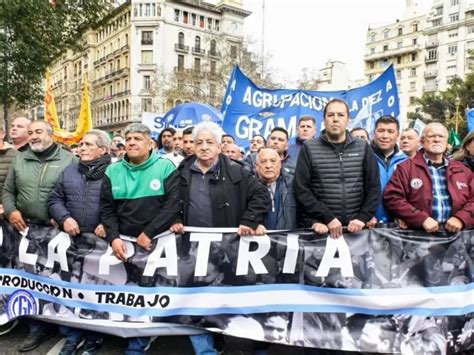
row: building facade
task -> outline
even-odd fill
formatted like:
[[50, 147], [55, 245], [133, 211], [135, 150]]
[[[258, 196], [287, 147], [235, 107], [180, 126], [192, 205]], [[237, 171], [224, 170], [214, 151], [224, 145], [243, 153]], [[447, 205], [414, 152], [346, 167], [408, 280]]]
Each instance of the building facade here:
[[401, 117], [404, 125], [408, 125], [407, 114], [419, 110], [416, 99], [421, 97], [424, 93], [437, 93], [447, 89], [450, 80], [456, 76], [463, 78], [468, 72], [473, 70], [474, 56], [468, 51], [474, 49], [474, 3], [470, 4], [473, 0], [434, 0], [430, 12], [422, 15], [416, 1], [406, 0], [406, 9], [404, 18], [388, 25], [375, 28], [369, 28], [366, 39], [365, 74], [367, 82], [373, 80], [392, 63], [395, 69], [399, 94]]
[[116, 133], [122, 133], [125, 126], [132, 122], [140, 122], [143, 112], [164, 113], [176, 105], [184, 101], [197, 100], [219, 105], [225, 85], [220, 75], [229, 58], [236, 59], [243, 43], [243, 19], [251, 13], [243, 9], [242, 0], [224, 0], [215, 5], [197, 0], [131, 0], [117, 7], [104, 21], [104, 25], [83, 35], [82, 50], [77, 52], [68, 51], [52, 67], [53, 90], [60, 119], [65, 128], [73, 131], [76, 127], [82, 92], [83, 74], [88, 74], [92, 113], [94, 127]]

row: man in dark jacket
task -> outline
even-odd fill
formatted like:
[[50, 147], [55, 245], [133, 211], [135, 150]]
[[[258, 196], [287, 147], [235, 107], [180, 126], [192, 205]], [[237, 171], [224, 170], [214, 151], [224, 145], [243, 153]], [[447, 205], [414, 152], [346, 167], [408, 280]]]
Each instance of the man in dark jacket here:
[[[202, 122], [194, 127], [193, 136], [195, 147], [195, 154], [186, 158], [171, 177], [172, 190], [179, 193], [172, 198], [182, 206], [182, 211], [177, 217], [171, 231], [181, 234], [184, 232], [183, 225], [198, 227], [238, 227], [239, 236], [266, 234], [266, 230], [263, 224], [264, 215], [268, 210], [271, 203], [268, 191], [256, 178], [251, 176], [239, 163], [232, 161], [221, 153], [221, 140], [223, 133], [220, 127], [214, 123]], [[217, 354], [212, 336], [204, 334], [190, 337], [196, 354]]]
[[342, 236], [342, 227], [346, 225], [349, 232], [357, 232], [363, 229], [366, 223], [373, 217], [381, 196], [378, 167], [374, 153], [370, 147], [364, 140], [354, 139], [346, 129], [349, 119], [349, 107], [345, 101], [338, 99], [330, 100], [324, 110], [324, 118], [325, 128], [320, 137], [307, 141], [300, 150], [295, 174], [294, 185], [297, 200], [305, 214], [307, 227], [312, 227], [316, 233], [327, 233], [336, 238]]
[[[5, 183], [2, 198], [5, 215], [13, 228], [20, 232], [26, 231], [28, 224], [49, 225], [50, 221], [47, 202], [48, 196], [62, 172], [67, 166], [76, 161], [75, 157], [53, 141], [53, 129], [50, 124], [44, 121], [35, 121], [28, 125], [29, 145], [28, 149], [17, 154], [11, 163]], [[43, 342], [54, 335], [45, 323], [30, 318], [29, 322], [30, 332], [17, 349], [21, 352], [32, 351]]]
[[283, 172], [281, 168], [281, 160], [276, 150], [269, 148], [262, 148], [257, 155], [256, 167], [259, 178], [269, 190], [272, 201], [271, 208], [265, 216], [265, 227], [270, 230], [293, 229], [297, 228], [297, 218], [296, 201], [294, 196], [293, 183], [293, 177]]
[[[111, 142], [107, 133], [99, 130], [92, 130], [87, 132], [79, 144], [78, 151], [80, 159], [79, 163], [68, 166], [62, 173], [48, 199], [48, 204], [50, 215], [63, 230], [70, 235], [79, 237], [80, 233], [95, 233], [98, 237], [105, 238], [105, 231], [100, 221], [100, 193], [105, 170], [111, 162], [110, 150]], [[61, 355], [74, 354], [82, 340], [86, 340], [81, 351], [91, 353], [97, 349], [102, 343], [102, 338], [99, 334], [65, 326], [60, 326], [60, 331], [67, 339], [60, 352]]]
[[385, 207], [397, 218], [401, 220], [404, 226], [416, 228], [422, 228], [429, 233], [437, 232], [442, 224], [447, 231], [454, 233], [474, 226], [474, 182], [473, 175], [469, 168], [460, 162], [446, 159], [444, 154], [448, 143], [448, 131], [444, 126], [438, 123], [430, 123], [425, 127], [421, 140], [423, 149], [416, 154], [414, 158], [399, 165], [385, 189], [384, 200]]
[[304, 115], [299, 118], [298, 123], [297, 132], [297, 136], [295, 142], [288, 147], [288, 155], [292, 157], [293, 159], [297, 160], [300, 150], [304, 142], [314, 138], [316, 134], [316, 121], [314, 117], [309, 115]]

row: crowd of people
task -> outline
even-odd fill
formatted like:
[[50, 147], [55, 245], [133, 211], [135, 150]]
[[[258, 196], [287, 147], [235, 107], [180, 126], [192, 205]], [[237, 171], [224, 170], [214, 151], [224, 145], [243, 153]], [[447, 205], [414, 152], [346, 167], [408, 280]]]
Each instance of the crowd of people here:
[[[449, 234], [474, 227], [474, 132], [469, 133], [455, 154], [448, 151], [448, 130], [439, 123], [428, 123], [420, 138], [412, 128], [400, 132], [398, 119], [385, 115], [376, 121], [372, 141], [364, 128], [355, 128], [349, 133], [349, 107], [345, 101], [333, 98], [324, 109], [324, 129], [316, 138], [316, 119], [310, 116], [303, 116], [299, 119], [295, 144], [289, 144], [289, 133], [282, 127], [275, 127], [266, 138], [258, 134], [252, 138], [248, 154], [235, 144], [234, 138], [214, 123], [203, 122], [183, 130], [165, 128], [154, 142], [149, 127], [139, 123], [129, 124], [123, 136], [110, 137], [101, 130], [90, 130], [72, 151], [54, 141], [52, 126], [45, 121], [33, 121], [20, 117], [13, 120], [9, 134], [12, 144], [4, 142], [5, 132], [0, 130], [0, 187], [3, 191], [1, 205], [4, 217], [16, 231], [25, 234], [29, 225], [54, 225], [72, 236], [80, 237], [81, 233], [93, 233], [99, 238], [105, 238], [119, 259], [126, 261], [128, 257], [126, 245], [120, 237], [124, 235], [136, 238], [137, 245], [147, 252], [151, 250], [153, 237], [166, 230], [182, 235], [185, 226], [204, 227], [235, 227], [239, 236], [265, 235], [268, 230], [310, 228], [314, 233], [339, 238], [345, 232], [352, 233], [396, 222], [401, 229], [421, 229], [432, 234], [444, 228]], [[63, 355], [76, 353], [81, 342], [81, 353], [91, 354], [100, 347], [103, 338], [98, 333], [62, 326], [59, 331], [68, 338], [61, 351]], [[30, 332], [17, 349], [22, 352], [31, 351], [53, 334], [49, 324], [28, 318]], [[212, 334], [189, 336], [196, 354], [217, 354]], [[148, 337], [129, 338], [128, 354], [144, 354], [152, 339]]]

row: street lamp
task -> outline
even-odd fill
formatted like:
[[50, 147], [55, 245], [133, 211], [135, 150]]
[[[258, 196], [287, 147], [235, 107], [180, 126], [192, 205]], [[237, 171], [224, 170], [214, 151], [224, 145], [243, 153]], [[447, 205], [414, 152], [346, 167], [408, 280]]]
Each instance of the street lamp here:
[[461, 100], [458, 95], [457, 95], [454, 101], [456, 109], [455, 124], [455, 130], [456, 134], [458, 134], [459, 116], [459, 108], [461, 101]]

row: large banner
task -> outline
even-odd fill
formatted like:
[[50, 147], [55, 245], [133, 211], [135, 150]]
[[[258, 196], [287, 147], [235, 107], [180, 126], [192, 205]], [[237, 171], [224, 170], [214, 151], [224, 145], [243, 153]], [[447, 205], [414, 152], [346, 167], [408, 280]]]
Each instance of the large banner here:
[[132, 238], [124, 237], [128, 250], [128, 260], [124, 263], [116, 258], [105, 241], [91, 234], [72, 237], [51, 227], [30, 225], [27, 236], [21, 236], [5, 224], [1, 238], [0, 279], [0, 325], [18, 316], [35, 315], [48, 321], [89, 329], [96, 329], [123, 337], [171, 334], [193, 334], [205, 330], [262, 341], [310, 347], [389, 353], [446, 353], [474, 349], [474, 231], [464, 231], [453, 235], [431, 234], [387, 228], [348, 234], [338, 240], [300, 230], [272, 232], [265, 236], [240, 238], [234, 229], [190, 229], [181, 237], [167, 232], [154, 238], [151, 252], [137, 247]]
[[238, 145], [244, 147], [248, 147], [250, 141], [254, 135], [259, 134], [267, 137], [272, 129], [277, 126], [283, 127], [287, 129], [291, 138], [295, 137], [298, 120], [302, 115], [311, 115], [317, 120], [317, 136], [323, 128], [323, 111], [327, 102], [333, 98], [340, 98], [345, 100], [349, 103], [351, 120], [349, 128], [360, 127], [366, 128], [369, 132], [373, 132], [375, 121], [383, 115], [391, 115], [399, 118], [400, 111], [399, 106], [398, 91], [393, 66], [391, 66], [375, 80], [367, 85], [349, 90], [333, 91], [294, 90], [278, 89], [274, 90], [257, 87], [237, 66], [233, 71], [222, 104], [224, 119], [222, 127], [226, 133], [233, 135]]

